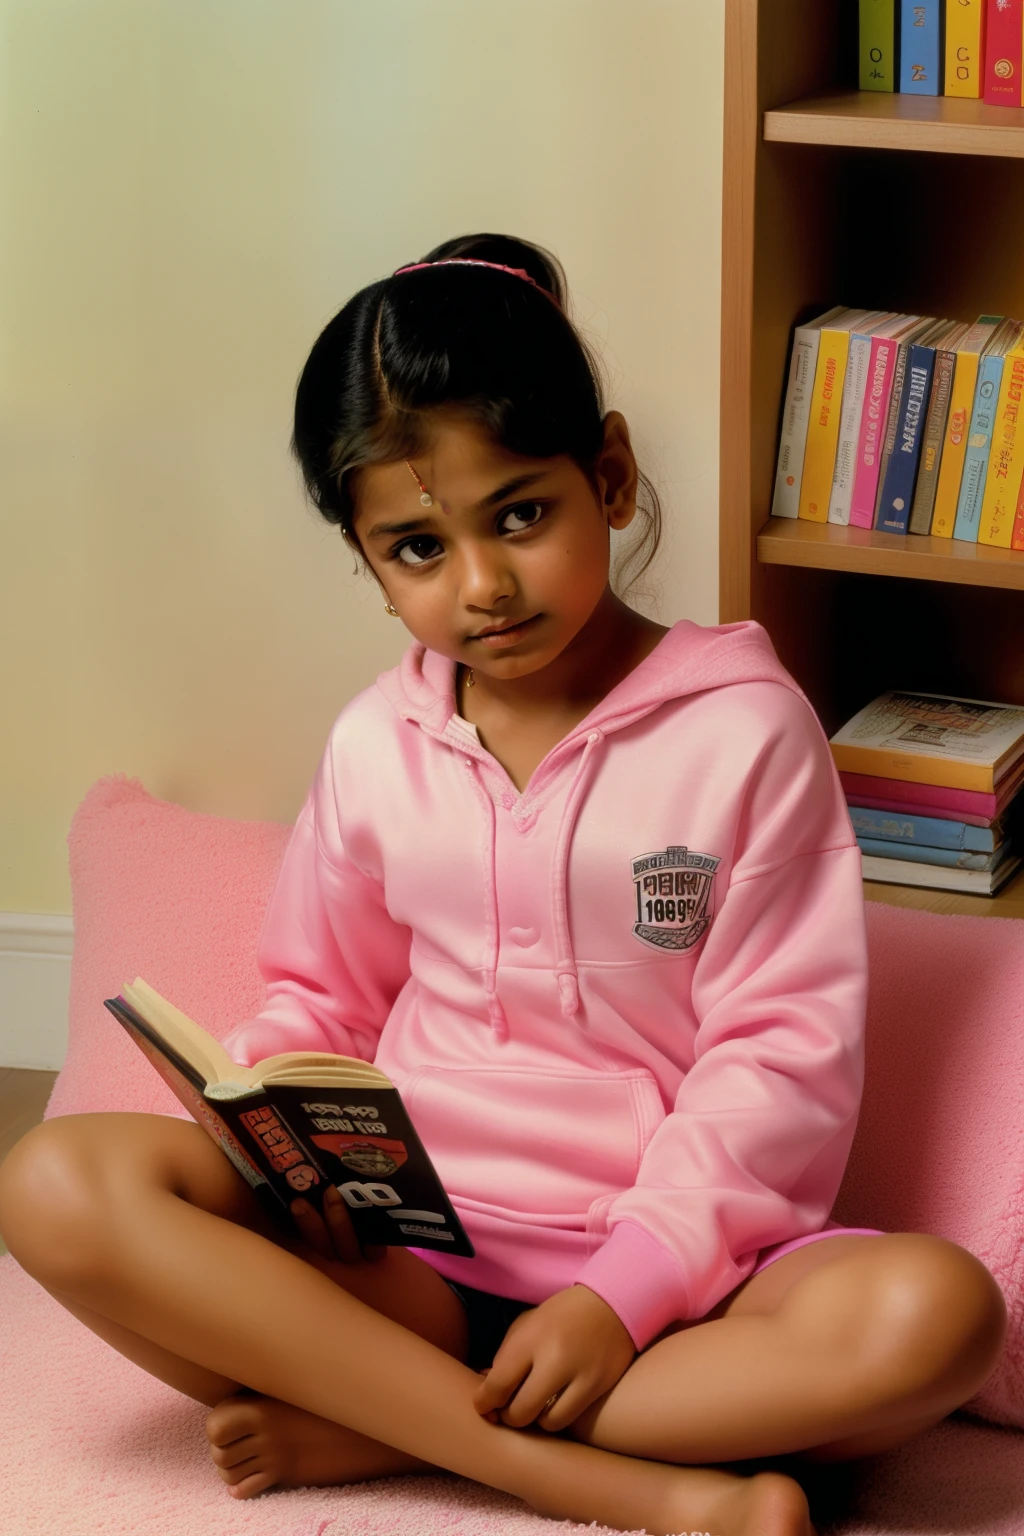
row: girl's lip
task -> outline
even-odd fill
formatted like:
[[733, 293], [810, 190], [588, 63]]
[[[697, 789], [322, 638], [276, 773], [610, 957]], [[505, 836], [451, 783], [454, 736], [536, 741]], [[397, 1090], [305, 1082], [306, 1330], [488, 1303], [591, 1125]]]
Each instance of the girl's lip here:
[[530, 618], [516, 623], [500, 630], [495, 630], [474, 635], [472, 639], [490, 648], [499, 648], [516, 644], [522, 637], [524, 633], [541, 615], [535, 615]]

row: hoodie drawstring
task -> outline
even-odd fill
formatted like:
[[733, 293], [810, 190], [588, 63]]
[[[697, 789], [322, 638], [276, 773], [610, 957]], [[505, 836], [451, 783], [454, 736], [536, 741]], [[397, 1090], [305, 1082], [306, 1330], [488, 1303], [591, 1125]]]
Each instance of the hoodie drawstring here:
[[499, 949], [499, 928], [496, 860], [496, 812], [494, 802], [481, 781], [474, 758], [465, 758], [474, 789], [484, 808], [487, 830], [487, 845], [485, 849], [484, 888], [485, 953], [483, 975], [489, 1022], [497, 1040], [503, 1042], [508, 1039], [509, 1032], [507, 1018], [497, 993], [496, 977]]
[[563, 1017], [575, 1017], [579, 1009], [578, 971], [572, 947], [568, 916], [567, 886], [569, 849], [580, 807], [589, 782], [589, 771], [596, 747], [603, 739], [603, 733], [599, 729], [590, 732], [567, 796], [559, 828], [552, 865], [552, 907], [553, 933], [556, 951], [556, 976]]

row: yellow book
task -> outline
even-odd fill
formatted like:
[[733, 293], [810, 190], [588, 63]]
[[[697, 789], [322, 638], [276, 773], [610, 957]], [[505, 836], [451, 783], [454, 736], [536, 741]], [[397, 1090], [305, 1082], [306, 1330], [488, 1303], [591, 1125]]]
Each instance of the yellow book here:
[[978, 98], [983, 95], [982, 81], [983, 65], [982, 47], [984, 6], [987, 0], [950, 0], [946, 7], [945, 76], [944, 94], [949, 97]]
[[1024, 338], [1005, 357], [1003, 373], [993, 425], [991, 450], [979, 522], [978, 543], [1010, 548], [1019, 493], [1024, 472], [1024, 422], [1021, 418], [1024, 393]]
[[951, 538], [955, 522], [981, 353], [1000, 323], [1002, 317], [981, 316], [958, 348], [948, 416], [944, 434], [938, 484], [930, 532], [932, 536]]
[[828, 519], [839, 434], [843, 391], [850, 346], [850, 330], [867, 312], [851, 310], [821, 329], [818, 356], [811, 399], [798, 511], [798, 518], [825, 523]]

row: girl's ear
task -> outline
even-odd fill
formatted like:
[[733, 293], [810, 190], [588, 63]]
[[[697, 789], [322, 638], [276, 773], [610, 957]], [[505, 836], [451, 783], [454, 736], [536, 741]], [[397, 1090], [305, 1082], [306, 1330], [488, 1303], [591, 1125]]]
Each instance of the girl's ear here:
[[638, 481], [638, 471], [630, 440], [628, 426], [623, 415], [617, 411], [611, 411], [604, 417], [604, 444], [595, 466], [595, 475], [602, 511], [611, 529], [625, 529], [632, 521], [636, 513], [636, 497]]

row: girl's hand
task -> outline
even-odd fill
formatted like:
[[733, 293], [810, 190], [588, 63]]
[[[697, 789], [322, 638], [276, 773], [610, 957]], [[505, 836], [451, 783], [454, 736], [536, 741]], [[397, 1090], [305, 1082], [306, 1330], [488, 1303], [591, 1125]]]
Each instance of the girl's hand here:
[[581, 1283], [562, 1290], [514, 1320], [488, 1371], [474, 1393], [473, 1404], [481, 1415], [519, 1429], [534, 1422], [542, 1429], [554, 1433], [571, 1424], [582, 1412], [616, 1384], [637, 1354], [631, 1336], [610, 1306]]
[[326, 1189], [323, 1217], [308, 1200], [301, 1198], [292, 1201], [290, 1209], [301, 1236], [323, 1258], [347, 1263], [376, 1262], [388, 1252], [385, 1246], [371, 1245], [361, 1248], [350, 1219], [343, 1197], [334, 1185]]

